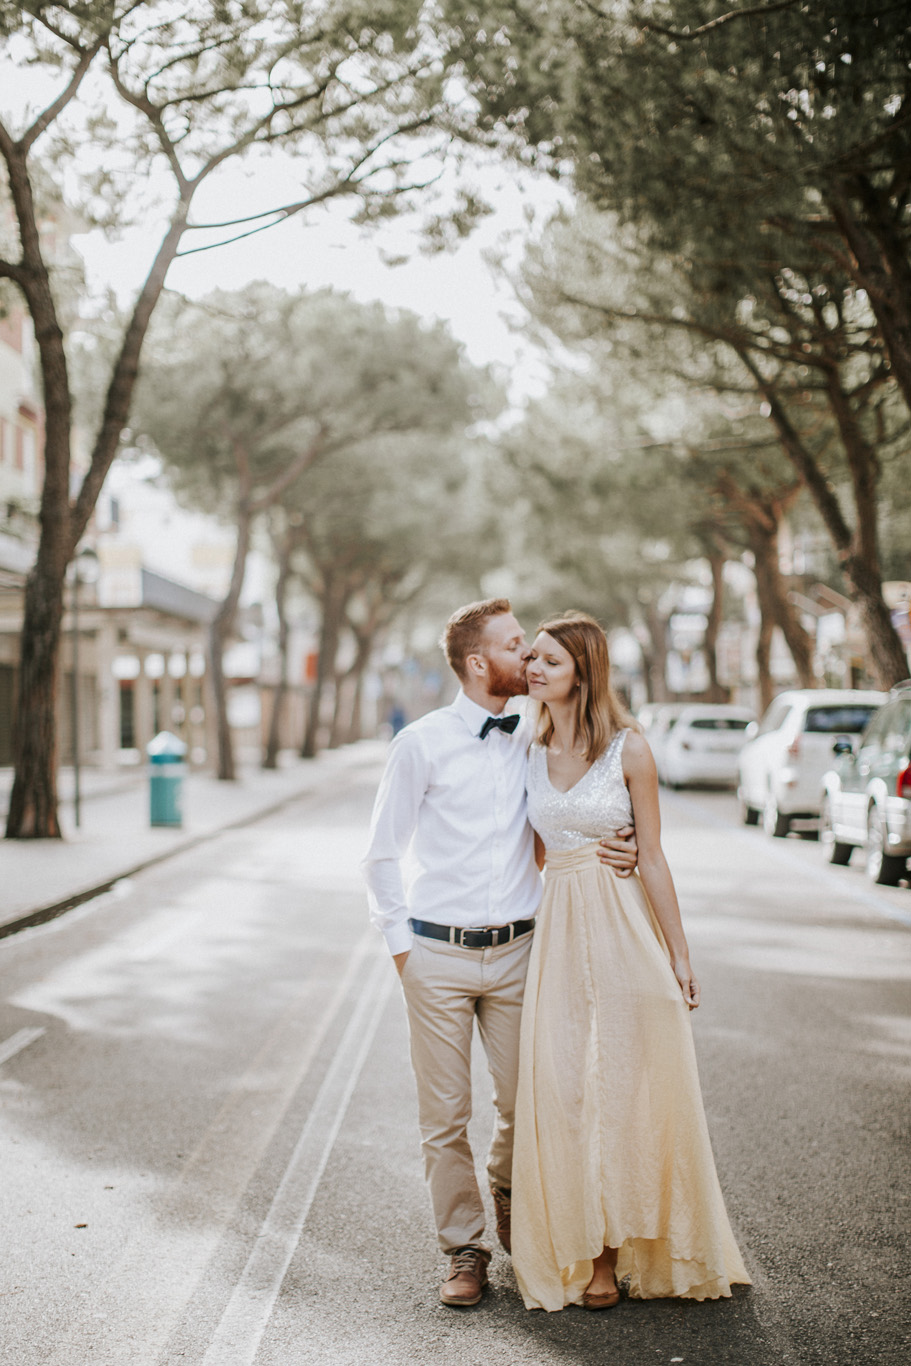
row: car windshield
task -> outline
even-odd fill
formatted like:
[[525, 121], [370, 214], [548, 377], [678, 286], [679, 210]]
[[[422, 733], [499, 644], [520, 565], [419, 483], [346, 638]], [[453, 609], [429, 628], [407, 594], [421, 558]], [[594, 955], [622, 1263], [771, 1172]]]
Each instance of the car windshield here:
[[807, 712], [803, 731], [810, 733], [858, 733], [864, 729], [877, 708], [873, 705], [850, 704], [846, 705], [823, 707], [812, 707]]
[[691, 729], [701, 730], [744, 731], [750, 723], [748, 719], [724, 717], [702, 717], [693, 719], [689, 723]]

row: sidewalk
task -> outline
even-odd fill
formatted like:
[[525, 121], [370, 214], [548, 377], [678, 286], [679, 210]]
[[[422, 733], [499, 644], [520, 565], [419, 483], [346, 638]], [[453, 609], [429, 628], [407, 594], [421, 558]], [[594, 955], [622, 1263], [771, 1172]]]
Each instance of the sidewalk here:
[[[303, 761], [293, 756], [271, 773], [256, 767], [241, 767], [238, 781], [226, 784], [205, 773], [187, 773], [183, 795], [183, 828], [150, 828], [148, 778], [144, 768], [113, 773], [84, 772], [81, 781], [81, 826], [77, 831], [73, 819], [71, 771], [63, 770], [60, 779], [60, 819], [65, 839], [34, 841], [0, 840], [0, 938], [25, 921], [37, 924], [105, 890], [117, 881], [231, 827], [242, 825], [343, 777], [345, 771], [380, 763], [385, 752], [385, 742], [371, 740], [320, 754], [316, 760]], [[0, 811], [6, 812], [12, 773], [0, 771]]]

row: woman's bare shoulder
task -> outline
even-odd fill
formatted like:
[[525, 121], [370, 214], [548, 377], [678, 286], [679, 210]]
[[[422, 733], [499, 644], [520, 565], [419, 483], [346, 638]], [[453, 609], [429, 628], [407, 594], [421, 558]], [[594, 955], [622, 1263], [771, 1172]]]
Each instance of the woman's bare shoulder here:
[[643, 734], [636, 730], [631, 729], [627, 732], [623, 745], [623, 768], [626, 773], [647, 772], [654, 768], [654, 762], [650, 748]]

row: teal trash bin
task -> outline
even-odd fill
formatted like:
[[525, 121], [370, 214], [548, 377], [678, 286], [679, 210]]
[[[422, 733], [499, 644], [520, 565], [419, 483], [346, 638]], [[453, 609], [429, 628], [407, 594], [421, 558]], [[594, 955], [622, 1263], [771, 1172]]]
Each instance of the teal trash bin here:
[[146, 746], [149, 758], [150, 826], [182, 827], [182, 793], [186, 767], [183, 761], [188, 746], [178, 737], [169, 732], [161, 732]]

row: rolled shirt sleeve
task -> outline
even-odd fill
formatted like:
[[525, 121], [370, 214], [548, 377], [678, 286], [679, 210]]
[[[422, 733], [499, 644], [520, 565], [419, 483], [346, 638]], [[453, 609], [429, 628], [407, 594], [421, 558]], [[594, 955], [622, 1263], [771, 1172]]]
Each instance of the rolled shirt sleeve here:
[[430, 763], [418, 733], [405, 728], [393, 741], [374, 806], [367, 851], [362, 866], [368, 889], [368, 902], [371, 921], [384, 935], [389, 951], [393, 955], [410, 950], [413, 936], [408, 921], [409, 913], [401, 865], [414, 835], [420, 809], [430, 778]]

